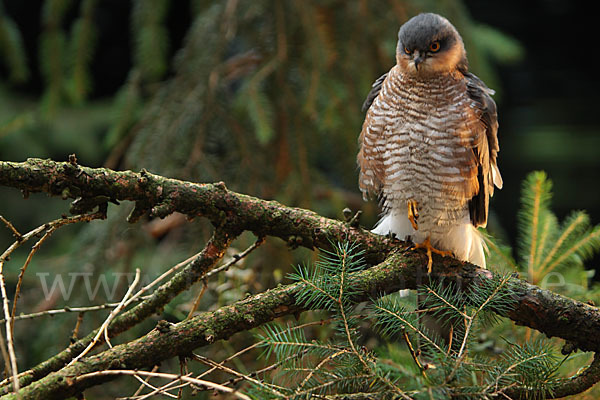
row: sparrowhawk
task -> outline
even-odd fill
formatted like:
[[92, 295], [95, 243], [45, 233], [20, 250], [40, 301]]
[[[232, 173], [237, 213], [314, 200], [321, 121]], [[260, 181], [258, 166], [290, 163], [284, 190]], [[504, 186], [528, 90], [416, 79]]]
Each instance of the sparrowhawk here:
[[491, 96], [494, 92], [469, 70], [463, 40], [453, 25], [446, 19], [436, 14], [427, 13], [414, 16], [399, 29], [395, 67], [375, 81], [363, 107], [367, 112], [360, 136], [360, 148], [358, 162], [360, 169], [359, 184], [365, 198], [370, 194], [380, 195], [384, 215], [373, 231], [382, 234], [394, 233], [400, 239], [410, 238], [416, 246], [426, 248], [429, 257], [428, 272], [432, 270], [431, 251], [449, 255], [485, 267], [484, 242], [476, 227], [487, 225], [489, 197], [493, 195], [494, 187], [502, 188], [502, 179], [496, 162], [499, 149], [497, 137], [498, 127], [496, 105]]

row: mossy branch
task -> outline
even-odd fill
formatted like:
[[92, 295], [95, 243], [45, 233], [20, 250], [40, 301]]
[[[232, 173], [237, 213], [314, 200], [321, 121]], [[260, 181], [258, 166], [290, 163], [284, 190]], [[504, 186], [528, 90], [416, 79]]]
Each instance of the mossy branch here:
[[344, 222], [323, 217], [311, 211], [298, 208], [287, 207], [275, 201], [267, 201], [228, 190], [224, 183], [200, 184], [162, 177], [143, 170], [139, 173], [130, 171], [114, 171], [103, 168], [91, 168], [80, 166], [75, 162], [56, 162], [51, 160], [30, 159], [21, 163], [0, 161], [0, 185], [20, 189], [25, 196], [35, 192], [42, 192], [65, 199], [75, 199], [72, 210], [82, 214], [96, 207], [125, 200], [136, 202], [129, 219], [132, 223], [146, 214], [162, 218], [175, 211], [193, 218], [199, 216], [208, 218], [216, 227], [225, 223], [241, 231], [251, 231], [259, 237], [266, 236], [278, 237], [297, 246], [330, 249], [332, 241], [349, 241], [358, 243], [365, 252], [366, 261], [373, 264], [383, 261], [390, 251], [398, 246], [397, 242], [348, 225]]
[[[70, 162], [55, 162], [50, 160], [30, 159], [22, 163], [0, 162], [0, 185], [18, 188], [24, 193], [41, 192], [80, 200], [77, 212], [85, 212], [97, 207], [104, 210], [108, 201], [130, 200], [136, 203], [138, 217], [144, 214], [140, 210], [162, 216], [175, 210], [191, 217], [206, 217], [221, 231], [232, 237], [245, 230], [254, 232], [259, 236], [275, 236], [309, 248], [331, 248], [331, 241], [351, 240], [365, 251], [365, 260], [374, 267], [347, 276], [355, 290], [354, 301], [366, 300], [402, 289], [415, 289], [423, 283], [443, 280], [453, 282], [461, 290], [493, 278], [493, 272], [449, 258], [436, 258], [431, 276], [426, 273], [427, 257], [420, 251], [409, 250], [404, 243], [378, 236], [359, 228], [354, 228], [343, 222], [324, 218], [311, 211], [287, 207], [273, 201], [267, 201], [230, 191], [222, 184], [199, 184], [161, 177], [147, 172], [118, 172], [100, 168], [96, 169], [79, 166], [73, 156]], [[271, 289], [211, 312], [206, 312], [177, 324], [164, 324], [137, 340], [114, 347], [77, 363], [41, 377], [21, 389], [22, 398], [64, 398], [111, 378], [95, 376], [89, 379], [77, 379], [83, 374], [110, 369], [132, 369], [149, 367], [171, 357], [189, 355], [194, 349], [229, 337], [235, 333], [257, 327], [278, 317], [305, 311], [294, 299], [301, 283]], [[582, 351], [600, 351], [600, 313], [597, 308], [536, 287], [515, 277], [508, 282], [518, 301], [508, 314], [497, 310], [518, 324], [528, 326], [550, 336], [560, 337]], [[600, 373], [595, 362], [589, 367], [558, 390], [562, 395], [576, 393], [600, 380]], [[220, 240], [218, 248], [226, 247], [228, 240]]]

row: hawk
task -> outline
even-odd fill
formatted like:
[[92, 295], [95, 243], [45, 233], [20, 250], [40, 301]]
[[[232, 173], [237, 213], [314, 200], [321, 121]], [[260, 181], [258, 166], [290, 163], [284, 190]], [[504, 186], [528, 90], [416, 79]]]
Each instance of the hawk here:
[[400, 27], [396, 52], [396, 65], [388, 72], [375, 81], [362, 109], [367, 111], [360, 137], [360, 149], [357, 159], [360, 170], [359, 185], [365, 199], [372, 193], [381, 198], [382, 217], [372, 232], [380, 234], [394, 233], [399, 239], [411, 239], [416, 247], [427, 249], [429, 274], [432, 266], [431, 252], [453, 256], [485, 268], [484, 241], [476, 228], [487, 224], [489, 201], [494, 192], [494, 186], [501, 190], [503, 182], [497, 165], [498, 142], [497, 135], [498, 127], [496, 105], [491, 96], [494, 92], [469, 70], [463, 40], [453, 25], [443, 16], [425, 12], [414, 17]]

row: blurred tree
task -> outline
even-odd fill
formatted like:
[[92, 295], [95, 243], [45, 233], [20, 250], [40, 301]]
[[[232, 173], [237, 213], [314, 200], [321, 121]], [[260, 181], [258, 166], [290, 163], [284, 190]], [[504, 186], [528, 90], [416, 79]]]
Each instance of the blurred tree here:
[[[363, 117], [358, 109], [373, 80], [393, 64], [397, 30], [402, 21], [420, 11], [437, 11], [453, 21], [464, 36], [474, 70], [486, 81], [494, 82], [489, 61], [512, 62], [522, 53], [515, 41], [489, 27], [473, 22], [460, 2], [395, 0], [371, 2], [318, 1], [189, 1], [187, 11], [165, 0], [131, 1], [129, 9], [115, 8], [111, 2], [49, 0], [41, 2], [41, 28], [33, 70], [42, 75], [44, 91], [38, 107], [24, 107], [27, 114], [35, 113], [27, 122], [16, 123], [14, 109], [1, 128], [2, 137], [17, 136], [27, 129], [48, 128], [67, 116], [57, 114], [76, 105], [93, 108], [95, 90], [102, 85], [92, 74], [103, 32], [103, 10], [130, 14], [130, 34], [120, 39], [131, 44], [130, 68], [121, 90], [114, 94], [113, 113], [107, 114], [103, 154], [110, 153], [107, 162], [112, 166], [151, 169], [163, 174], [202, 180], [224, 180], [235, 188], [308, 206], [343, 189], [354, 192], [356, 139]], [[0, 37], [0, 46], [6, 55], [4, 68], [13, 85], [11, 90], [5, 87], [4, 96], [17, 96], [28, 76], [26, 53], [18, 26], [0, 9], [5, 34]], [[170, 50], [172, 25], [181, 19], [187, 22], [185, 40], [177, 51]], [[63, 154], [78, 151], [76, 142], [62, 148]], [[88, 138], [90, 134], [84, 130], [73, 136]], [[357, 209], [360, 203], [351, 196]], [[2, 155], [11, 155], [6, 147]], [[327, 213], [338, 213], [337, 207]]]

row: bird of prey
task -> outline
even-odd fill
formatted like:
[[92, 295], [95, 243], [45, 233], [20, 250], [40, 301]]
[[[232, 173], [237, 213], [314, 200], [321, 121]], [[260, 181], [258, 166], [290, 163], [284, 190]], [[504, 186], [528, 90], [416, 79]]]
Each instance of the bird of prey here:
[[365, 200], [369, 194], [377, 194], [381, 200], [383, 216], [373, 231], [380, 234], [394, 233], [399, 239], [410, 239], [418, 247], [427, 249], [429, 274], [432, 266], [431, 252], [453, 256], [485, 268], [484, 242], [476, 227], [487, 225], [489, 198], [494, 194], [494, 187], [502, 188], [502, 180], [497, 164], [498, 143], [497, 136], [498, 127], [496, 105], [491, 96], [494, 92], [469, 70], [463, 40], [453, 25], [443, 16], [425, 12], [410, 19], [399, 30], [395, 67], [375, 81], [362, 108], [367, 112], [360, 136], [360, 150], [357, 158], [360, 169], [359, 184]]

